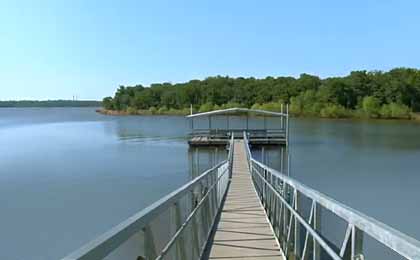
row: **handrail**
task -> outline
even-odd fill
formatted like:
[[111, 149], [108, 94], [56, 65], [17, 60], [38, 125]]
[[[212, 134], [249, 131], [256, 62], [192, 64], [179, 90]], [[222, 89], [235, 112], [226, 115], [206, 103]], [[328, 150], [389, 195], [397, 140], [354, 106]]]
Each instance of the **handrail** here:
[[[308, 247], [309, 235], [313, 238], [314, 242], [320, 246], [334, 259], [343, 259], [348, 253], [358, 259], [363, 259], [363, 233], [367, 234], [374, 239], [395, 252], [407, 259], [420, 259], [420, 241], [417, 240], [379, 221], [345, 205], [321, 193], [278, 171], [267, 166], [253, 158], [248, 145], [247, 135], [244, 132], [244, 140], [246, 144], [247, 157], [257, 191], [260, 186], [259, 195], [263, 202], [269, 215], [274, 215], [272, 207], [276, 207], [272, 201], [267, 201], [267, 197], [274, 196], [280, 201], [281, 207], [287, 208], [290, 219], [286, 219], [290, 229], [292, 225], [290, 223], [294, 221], [296, 230], [300, 226], [295, 223], [299, 223], [306, 229], [306, 236], [302, 251], [298, 251], [295, 245], [294, 252], [299, 257], [304, 258], [307, 253]], [[314, 220], [316, 211], [320, 212], [320, 208], [328, 210], [345, 221], [348, 225], [345, 237], [339, 253], [329, 246], [328, 241], [321, 235]], [[299, 195], [303, 195], [312, 201], [311, 210], [309, 220], [306, 220], [299, 211], [298, 202]], [[272, 223], [285, 221], [277, 216], [275, 219], [271, 218], [272, 225], [279, 229], [285, 223]], [[290, 238], [293, 232], [289, 230], [288, 238], [295, 244], [299, 243]], [[284, 243], [286, 248], [289, 242], [287, 238]]]
[[202, 113], [192, 114], [185, 117], [189, 118], [200, 117], [204, 116], [217, 115], [222, 115], [232, 113], [253, 113], [267, 115], [280, 117], [285, 116], [287, 115], [282, 112], [277, 112], [262, 110], [258, 109], [238, 108], [230, 108], [226, 109], [223, 109], [205, 112]]
[[[233, 153], [233, 135], [230, 142], [228, 159], [219, 163], [186, 184], [155, 202], [105, 233], [64, 258], [62, 260], [98, 260], [103, 259], [115, 251], [123, 244], [139, 232], [143, 232], [144, 242], [149, 244], [144, 246], [146, 251], [153, 251], [145, 254], [154, 257], [145, 257], [139, 256], [139, 259], [162, 259], [168, 251], [184, 231], [185, 227], [190, 224], [192, 219], [199, 217], [204, 214], [196, 214], [201, 210], [212, 211], [211, 216], [206, 216], [212, 221], [207, 221], [209, 226], [205, 227], [195, 227], [203, 229], [201, 233], [210, 233], [211, 228], [214, 224], [218, 212], [220, 211], [222, 199], [226, 193], [229, 179], [227, 173], [230, 175]], [[191, 210], [180, 226], [179, 224], [176, 231], [170, 238], [165, 241], [165, 246], [159, 250], [146, 248], [150, 246], [150, 240], [154, 239], [146, 234], [151, 232], [150, 223], [162, 214], [173, 208], [180, 209], [179, 201], [187, 196], [191, 196]], [[197, 249], [202, 256], [203, 245], [199, 244]], [[200, 189], [200, 193], [196, 196], [196, 189]], [[213, 212], [215, 207], [217, 212]]]

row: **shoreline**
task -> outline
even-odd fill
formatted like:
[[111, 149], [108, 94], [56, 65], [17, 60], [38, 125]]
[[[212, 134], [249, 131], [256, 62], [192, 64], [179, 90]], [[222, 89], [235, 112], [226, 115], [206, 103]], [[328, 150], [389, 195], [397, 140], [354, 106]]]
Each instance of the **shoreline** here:
[[[110, 110], [102, 108], [96, 110], [97, 113], [105, 115], [116, 116], [152, 116], [150, 115], [159, 116], [186, 116], [190, 114], [184, 111], [186, 110], [174, 110], [174, 109], [163, 112], [152, 112], [149, 110], [138, 110], [134, 112], [132, 111], [129, 112], [120, 110]], [[401, 121], [420, 122], [420, 113], [412, 113], [410, 118], [375, 118], [353, 117], [343, 117], [339, 118], [333, 117], [319, 117], [315, 116], [295, 115], [291, 114], [292, 117], [299, 118], [325, 119], [334, 120], [346, 120], [369, 121]]]

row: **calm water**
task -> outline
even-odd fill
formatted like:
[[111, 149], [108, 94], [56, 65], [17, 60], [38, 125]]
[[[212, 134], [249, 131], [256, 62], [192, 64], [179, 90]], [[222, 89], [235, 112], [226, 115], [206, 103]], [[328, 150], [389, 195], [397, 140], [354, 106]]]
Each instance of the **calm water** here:
[[[115, 117], [96, 114], [92, 108], [51, 109], [0, 109], [0, 259], [16, 260], [27, 259], [56, 259], [62, 257], [154, 201], [186, 182], [197, 169], [194, 163], [199, 162], [199, 172], [224, 157], [223, 151], [204, 150], [197, 155], [189, 150], [185, 137], [188, 127], [183, 117]], [[292, 175], [309, 185], [420, 240], [419, 210], [417, 201], [420, 196], [420, 124], [408, 122], [365, 122], [295, 119], [291, 124], [292, 140]], [[275, 151], [267, 159], [273, 166], [278, 162]]]

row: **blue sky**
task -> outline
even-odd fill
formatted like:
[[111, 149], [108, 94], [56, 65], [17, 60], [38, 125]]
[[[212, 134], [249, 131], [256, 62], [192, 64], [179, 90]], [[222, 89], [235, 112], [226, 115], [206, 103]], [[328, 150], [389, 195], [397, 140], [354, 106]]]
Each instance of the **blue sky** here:
[[100, 99], [113, 94], [118, 85], [142, 84], [147, 85], [154, 82], [182, 82], [214, 75], [245, 76], [259, 77], [288, 75], [297, 76], [301, 73], [311, 73], [324, 77], [348, 74], [352, 70], [387, 70], [394, 67], [420, 67], [420, 1], [371, 1], [367, 0], [337, 1], [330, 0], [286, 1], [277, 0], [265, 1], [221, 1], [217, 0], [205, 1], [90, 1], [86, 0], [60, 1], [3, 1], [0, 6], [0, 100], [17, 99], [70, 99], [76, 94], [81, 99]]

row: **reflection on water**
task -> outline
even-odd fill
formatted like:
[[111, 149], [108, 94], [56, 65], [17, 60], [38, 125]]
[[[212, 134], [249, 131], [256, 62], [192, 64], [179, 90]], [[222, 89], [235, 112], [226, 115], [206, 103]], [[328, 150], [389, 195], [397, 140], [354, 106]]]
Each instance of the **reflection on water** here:
[[227, 147], [220, 146], [216, 147], [191, 147], [188, 149], [189, 169], [190, 175], [192, 179], [200, 175], [205, 171], [213, 167], [219, 163], [227, 159], [228, 152], [226, 148]]
[[185, 141], [188, 132], [187, 123], [183, 117], [167, 116], [127, 116], [123, 117], [116, 117], [111, 128], [107, 128], [106, 130], [112, 131], [111, 135], [118, 136], [122, 140], [136, 140], [138, 141], [145, 138], [149, 139], [164, 140], [169, 140], [176, 139], [181, 141]]

